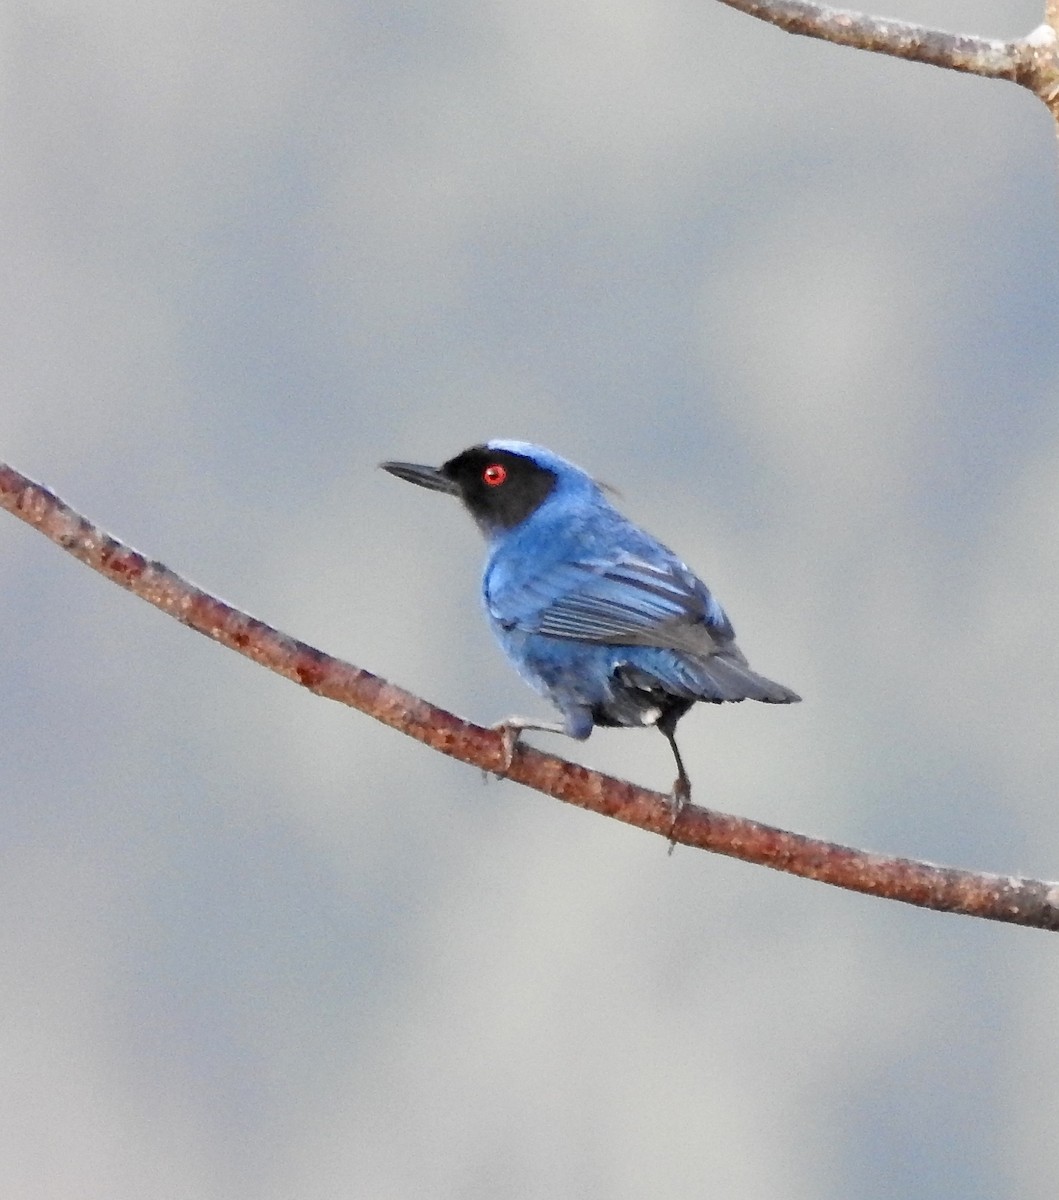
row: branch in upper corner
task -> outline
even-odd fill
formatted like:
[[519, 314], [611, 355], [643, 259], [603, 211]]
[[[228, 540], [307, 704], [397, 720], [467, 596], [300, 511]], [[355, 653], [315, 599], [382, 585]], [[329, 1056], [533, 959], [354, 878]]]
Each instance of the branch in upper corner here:
[[[674, 841], [851, 890], [927, 908], [1050, 930], [1059, 930], [1059, 884], [957, 870], [915, 861], [877, 855], [791, 833], [742, 818], [692, 806], [683, 811], [676, 829], [671, 829], [670, 798], [527, 747], [519, 747], [506, 774], [509, 779], [564, 801], [606, 815]], [[184, 624], [319, 695], [351, 706], [447, 755], [486, 771], [495, 771], [505, 756], [502, 736], [459, 719], [374, 675], [330, 656], [271, 627], [198, 588], [92, 525], [49, 491], [0, 462], [0, 504], [88, 566]]]
[[1046, 22], [1021, 40], [1005, 41], [956, 34], [901, 21], [795, 0], [719, 0], [723, 4], [795, 34], [988, 78], [1009, 80], [1033, 90], [1059, 120], [1059, 0], [1048, 0]]

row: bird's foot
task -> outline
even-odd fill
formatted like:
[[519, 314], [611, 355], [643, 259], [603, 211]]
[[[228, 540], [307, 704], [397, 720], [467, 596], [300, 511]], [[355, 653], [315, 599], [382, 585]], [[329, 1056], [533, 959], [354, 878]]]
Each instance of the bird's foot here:
[[505, 776], [510, 770], [515, 749], [519, 743], [523, 730], [538, 730], [543, 732], [564, 734], [582, 739], [588, 736], [593, 726], [590, 718], [585, 731], [578, 724], [572, 732], [569, 722], [560, 723], [539, 721], [535, 719], [517, 716], [510, 716], [490, 727], [501, 735], [502, 760], [500, 766], [490, 772], [500, 778]]
[[483, 775], [492, 774], [499, 778], [503, 778], [510, 770], [512, 763], [515, 749], [520, 739], [522, 731], [521, 727], [509, 723], [505, 721], [501, 721], [490, 727], [501, 735], [501, 761], [499, 767], [490, 772], [483, 772]]
[[671, 856], [676, 846], [675, 831], [680, 818], [684, 810], [690, 802], [690, 782], [682, 775], [674, 782], [670, 797], [670, 809], [672, 817], [668, 833], [668, 849], [667, 854]]

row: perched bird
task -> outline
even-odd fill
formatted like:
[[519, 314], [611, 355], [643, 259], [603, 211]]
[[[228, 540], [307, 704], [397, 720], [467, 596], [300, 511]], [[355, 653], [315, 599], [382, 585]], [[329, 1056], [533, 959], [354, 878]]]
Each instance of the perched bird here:
[[522, 677], [561, 711], [561, 724], [513, 716], [493, 726], [504, 734], [508, 765], [522, 730], [537, 729], [585, 740], [596, 726], [656, 726], [670, 743], [678, 773], [672, 792], [674, 823], [690, 797], [690, 783], [675, 740], [675, 725], [695, 702], [759, 701], [784, 705], [801, 699], [793, 691], [754, 672], [735, 643], [734, 629], [720, 604], [682, 560], [612, 507], [600, 486], [580, 468], [544, 448], [520, 441], [495, 440], [467, 449], [438, 468], [401, 462], [380, 464], [389, 473], [426, 488], [459, 497], [489, 543], [482, 583], [484, 606], [497, 640]]

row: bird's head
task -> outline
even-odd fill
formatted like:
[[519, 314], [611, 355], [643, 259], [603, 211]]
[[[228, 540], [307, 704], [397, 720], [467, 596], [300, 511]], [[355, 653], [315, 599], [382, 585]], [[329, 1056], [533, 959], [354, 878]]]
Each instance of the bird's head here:
[[494, 440], [468, 449], [438, 467], [399, 462], [383, 462], [382, 468], [401, 479], [460, 498], [482, 530], [490, 537], [520, 524], [558, 492], [586, 485], [595, 488], [590, 478], [577, 467], [542, 447], [519, 441]]

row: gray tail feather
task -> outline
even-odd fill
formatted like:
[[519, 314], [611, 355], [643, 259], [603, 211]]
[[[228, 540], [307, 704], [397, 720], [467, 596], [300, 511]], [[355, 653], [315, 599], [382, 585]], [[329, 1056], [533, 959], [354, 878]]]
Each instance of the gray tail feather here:
[[741, 655], [737, 658], [724, 654], [717, 654], [704, 661], [695, 662], [697, 680], [701, 685], [701, 699], [714, 702], [736, 702], [746, 699], [775, 704], [786, 704], [800, 701], [801, 697], [792, 690], [783, 685], [768, 679], [751, 670]]

